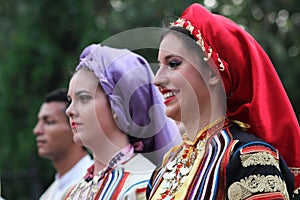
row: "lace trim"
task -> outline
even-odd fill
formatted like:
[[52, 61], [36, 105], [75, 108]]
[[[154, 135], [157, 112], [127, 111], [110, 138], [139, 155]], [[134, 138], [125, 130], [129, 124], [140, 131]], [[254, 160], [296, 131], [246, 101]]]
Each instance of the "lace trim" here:
[[169, 26], [173, 27], [172, 26], [182, 27], [189, 31], [194, 37], [197, 41], [196, 42], [201, 48], [204, 54], [204, 58], [203, 58], [206, 62], [211, 58], [213, 59], [216, 65], [217, 66], [218, 66], [220, 71], [225, 71], [225, 67], [223, 62], [220, 58], [217, 52], [214, 51], [211, 46], [209, 46], [207, 42], [205, 42], [199, 29], [198, 28], [193, 26], [190, 21], [187, 20], [182, 18], [180, 18]]
[[290, 171], [296, 176], [300, 174], [300, 168], [289, 167]]
[[298, 195], [300, 192], [300, 188], [298, 188], [294, 190], [294, 194]]
[[246, 167], [260, 165], [266, 165], [275, 166], [280, 172], [279, 161], [274, 158], [274, 156], [268, 153], [264, 152], [258, 152], [260, 153], [248, 154], [240, 155], [241, 160], [243, 168], [244, 167]]
[[228, 199], [231, 200], [241, 200], [246, 199], [246, 198], [251, 196], [256, 193], [270, 193], [279, 192], [283, 194], [285, 198], [285, 199], [289, 199], [289, 196], [287, 191], [285, 182], [279, 177], [278, 176], [268, 175], [266, 176], [258, 174], [259, 175], [252, 175], [243, 179], [242, 179], [238, 182], [233, 182], [235, 183], [231, 184], [228, 190]]

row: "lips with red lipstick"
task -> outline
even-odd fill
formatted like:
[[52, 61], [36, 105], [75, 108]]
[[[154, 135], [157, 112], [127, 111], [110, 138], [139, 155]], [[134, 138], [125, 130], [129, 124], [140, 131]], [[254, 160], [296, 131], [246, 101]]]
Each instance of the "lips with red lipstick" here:
[[71, 123], [71, 128], [76, 131], [78, 127], [80, 124], [80, 123], [73, 121]]
[[162, 94], [165, 101], [164, 100], [164, 104], [167, 104], [168, 103], [175, 98], [176, 98], [175, 93], [171, 90], [167, 89], [163, 89], [159, 91], [162, 93]]

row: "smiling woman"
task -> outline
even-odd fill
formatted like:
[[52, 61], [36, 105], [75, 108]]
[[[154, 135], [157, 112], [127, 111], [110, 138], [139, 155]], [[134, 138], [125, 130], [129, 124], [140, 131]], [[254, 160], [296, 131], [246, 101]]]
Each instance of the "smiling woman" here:
[[256, 199], [289, 199], [293, 197], [293, 190], [299, 193], [300, 183], [300, 149], [297, 143], [300, 139], [299, 126], [294, 112], [287, 96], [270, 60], [258, 43], [246, 32], [237, 25], [225, 17], [211, 13], [205, 8], [199, 4], [193, 4], [186, 9], [178, 20], [171, 24], [162, 36], [160, 44], [158, 58], [160, 66], [155, 77], [154, 82], [164, 96], [167, 115], [175, 120], [183, 123], [186, 131], [184, 135], [182, 144], [175, 148], [167, 154], [161, 167], [156, 170], [151, 179], [147, 192], [148, 198], [153, 200], [172, 199], [180, 200], [185, 199], [227, 199], [231, 200]]
[[68, 96], [71, 102], [66, 112], [69, 117], [74, 135], [73, 139], [78, 144], [83, 145], [92, 151], [94, 158], [94, 164], [88, 171], [84, 179], [72, 188], [66, 199], [141, 199], [145, 198], [146, 185], [155, 166], [169, 149], [180, 141], [179, 132], [175, 122], [165, 116], [162, 96], [153, 84], [153, 75], [150, 67], [144, 58], [125, 49], [116, 49], [99, 45], [90, 45], [81, 53], [80, 62], [69, 84]]

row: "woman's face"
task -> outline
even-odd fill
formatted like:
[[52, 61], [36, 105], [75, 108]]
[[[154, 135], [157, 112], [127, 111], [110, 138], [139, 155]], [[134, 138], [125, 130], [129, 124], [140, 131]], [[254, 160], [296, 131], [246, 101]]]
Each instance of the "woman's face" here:
[[210, 108], [211, 104], [210, 99], [210, 94], [207, 83], [208, 81], [208, 66], [200, 66], [200, 57], [199, 53], [187, 48], [183, 41], [170, 32], [161, 42], [158, 57], [158, 61], [160, 65], [159, 69], [156, 74], [154, 82], [164, 96], [164, 102], [166, 106], [166, 115], [177, 121], [188, 122], [194, 120], [199, 120], [200, 115], [210, 112]]
[[105, 137], [105, 133], [108, 133], [110, 126], [115, 123], [113, 119], [111, 109], [109, 103], [105, 94], [99, 84], [99, 80], [92, 71], [89, 71], [84, 69], [80, 69], [71, 79], [69, 84], [68, 97], [70, 98], [71, 102], [70, 106], [67, 108], [66, 112], [69, 117], [70, 122], [72, 129], [74, 133], [73, 140], [78, 144], [91, 148], [96, 145], [100, 145], [101, 147], [101, 142], [107, 141], [107, 137]]

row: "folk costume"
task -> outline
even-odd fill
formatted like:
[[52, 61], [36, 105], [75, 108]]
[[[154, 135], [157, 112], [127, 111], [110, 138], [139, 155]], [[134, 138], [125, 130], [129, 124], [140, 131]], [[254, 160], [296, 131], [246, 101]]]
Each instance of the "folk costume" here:
[[185, 140], [166, 155], [163, 165], [153, 174], [147, 190], [148, 199], [164, 199], [291, 199], [293, 191], [297, 192], [300, 186], [300, 147], [297, 143], [300, 139], [299, 125], [294, 112], [288, 98], [272, 64], [265, 52], [251, 36], [237, 25], [225, 17], [213, 14], [199, 4], [193, 4], [185, 10], [180, 18], [170, 26], [182, 27], [188, 30], [202, 50], [204, 55], [204, 59], [210, 67], [221, 75], [225, 88], [227, 99], [226, 117], [209, 125], [199, 133], [193, 141]]
[[93, 165], [89, 170], [85, 178], [72, 188], [66, 199], [145, 199], [145, 192], [148, 181], [155, 167], [161, 161], [164, 154], [173, 146], [180, 143], [181, 138], [176, 125], [174, 121], [166, 117], [164, 113], [164, 106], [162, 96], [156, 87], [152, 84], [154, 76], [148, 63], [144, 58], [136, 54], [125, 49], [117, 49], [99, 45], [93, 44], [84, 49], [80, 57], [80, 62], [76, 69], [77, 70], [84, 68], [93, 72], [99, 79], [99, 83], [106, 95], [110, 104], [115, 122], [122, 131], [128, 135], [131, 144], [118, 152], [110, 161], [107, 167], [99, 172], [94, 173]]
[[145, 192], [147, 184], [149, 180], [149, 176], [153, 171], [155, 169], [155, 165], [147, 159], [141, 154], [134, 154], [134, 149], [132, 145], [126, 147], [119, 152], [110, 160], [110, 164], [104, 169], [99, 172], [94, 176], [94, 164], [89, 168], [85, 176], [76, 186], [72, 188], [71, 192], [67, 196], [67, 200], [80, 199], [88, 200], [101, 199], [125, 199], [140, 200], [145, 199]]

